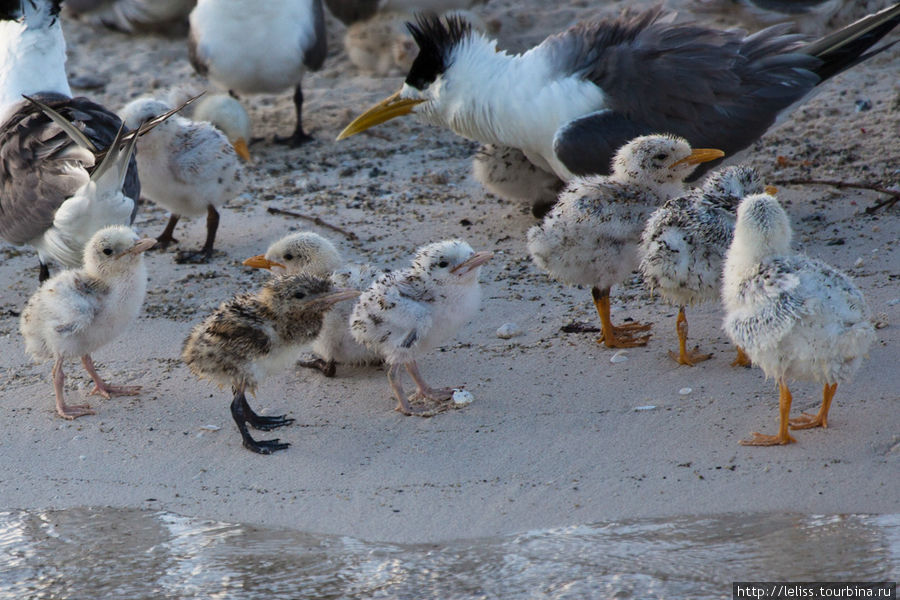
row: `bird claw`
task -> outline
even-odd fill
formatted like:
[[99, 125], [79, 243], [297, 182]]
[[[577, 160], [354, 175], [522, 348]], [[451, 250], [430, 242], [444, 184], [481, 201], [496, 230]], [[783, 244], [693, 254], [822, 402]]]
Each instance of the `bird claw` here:
[[429, 390], [428, 395], [418, 391], [408, 397], [406, 405], [399, 403], [395, 409], [407, 416], [417, 416], [427, 418], [448, 411], [451, 407], [452, 389], [447, 388], [436, 390]]
[[817, 415], [813, 415], [808, 413], [801, 413], [801, 415], [795, 418], [789, 419], [790, 428], [795, 430], [815, 428], [816, 427], [820, 427], [827, 428], [827, 421]]
[[672, 351], [668, 352], [669, 357], [680, 365], [693, 366], [697, 363], [710, 359], [713, 355], [712, 353], [704, 354], [699, 353], [699, 346], [695, 346], [692, 350], [687, 351], [683, 355]]
[[251, 438], [245, 438], [243, 442], [244, 447], [256, 453], [266, 455], [271, 454], [277, 451], [286, 449], [290, 447], [290, 443], [285, 442], [283, 443], [277, 438], [269, 440], [254, 440]]
[[248, 418], [247, 421], [251, 426], [258, 430], [267, 431], [292, 424], [295, 420], [294, 418], [289, 418], [284, 415], [274, 416], [267, 416], [255, 415], [255, 416]]
[[96, 414], [87, 403], [82, 405], [67, 405], [57, 408], [57, 412], [63, 419], [72, 420], [84, 416]]
[[646, 324], [636, 323], [627, 323], [620, 326], [613, 326], [609, 336], [604, 331], [600, 337], [596, 340], [598, 344], [603, 344], [610, 348], [629, 348], [643, 346], [647, 344], [652, 334], [648, 334], [641, 336], [636, 336], [636, 332], [646, 331], [653, 327], [651, 323]]
[[179, 264], [205, 264], [209, 262], [214, 252], [205, 250], [201, 250], [191, 251], [179, 251], [176, 255], [175, 262]]
[[121, 396], [125, 395], [129, 396], [138, 395], [141, 389], [141, 386], [116, 386], [102, 383], [100, 384], [96, 384], [89, 394], [90, 395], [99, 395], [105, 399], [109, 399], [113, 396]]
[[336, 372], [336, 363], [332, 360], [326, 361], [321, 358], [315, 358], [315, 359], [307, 361], [302, 360], [297, 363], [300, 367], [315, 369], [319, 370], [325, 377], [334, 377]]
[[739, 443], [744, 446], [761, 446], [784, 445], [797, 442], [794, 438], [788, 434], [785, 440], [779, 436], [773, 435], [766, 435], [756, 432], [751, 432], [751, 439], [741, 440]]

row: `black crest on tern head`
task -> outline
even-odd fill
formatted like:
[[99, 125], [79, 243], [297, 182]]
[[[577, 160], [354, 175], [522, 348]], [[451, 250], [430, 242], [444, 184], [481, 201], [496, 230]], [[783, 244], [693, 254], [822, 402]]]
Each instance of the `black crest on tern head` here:
[[471, 24], [459, 15], [451, 15], [444, 19], [433, 13], [417, 15], [415, 23], [407, 23], [407, 27], [419, 49], [419, 53], [413, 63], [405, 81], [409, 85], [420, 90], [425, 88], [449, 67], [450, 54], [453, 48], [471, 32]]
[[34, 7], [39, 3], [45, 3], [49, 5], [49, 14], [54, 17], [58, 16], [61, 9], [62, 0], [0, 0], [0, 20], [16, 20], [21, 19], [24, 14], [23, 2], [28, 2]]

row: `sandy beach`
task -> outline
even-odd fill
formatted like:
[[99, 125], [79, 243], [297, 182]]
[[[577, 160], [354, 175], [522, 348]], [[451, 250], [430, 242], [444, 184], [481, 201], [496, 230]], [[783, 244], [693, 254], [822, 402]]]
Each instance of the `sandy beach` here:
[[[613, 320], [653, 321], [653, 337], [646, 347], [626, 351], [622, 362], [610, 362], [615, 352], [595, 343], [597, 332], [565, 333], [560, 329], [574, 322], [599, 327], [589, 290], [563, 287], [533, 266], [525, 246], [525, 232], [536, 222], [528, 207], [489, 195], [471, 176], [471, 157], [479, 144], [409, 119], [399, 119], [339, 143], [333, 138], [355, 115], [398, 88], [402, 78], [375, 78], [357, 73], [342, 49], [343, 26], [329, 17], [329, 53], [323, 69], [304, 78], [305, 126], [317, 140], [293, 151], [270, 143], [274, 133], [289, 133], [294, 117], [290, 94], [244, 98], [257, 136], [247, 190], [223, 209], [215, 258], [205, 266], [175, 264], [176, 247], [147, 253], [150, 280], [144, 309], [130, 332], [93, 355], [99, 371], [112, 382], [143, 385], [140, 397], [90, 400], [98, 414], [66, 422], [54, 412], [50, 364], [33, 364], [25, 353], [17, 316], [37, 286], [37, 258], [33, 250], [0, 242], [0, 483], [0, 509], [102, 506], [164, 510], [191, 516], [396, 542], [436, 542], [619, 519], [740, 513], [898, 513], [900, 358], [900, 205], [864, 212], [888, 196], [872, 191], [786, 183], [799, 180], [834, 180], [900, 189], [900, 45], [836, 77], [746, 152], [743, 158], [775, 185], [795, 228], [795, 247], [852, 274], [876, 315], [878, 340], [854, 381], [839, 388], [827, 428], [795, 432], [798, 444], [754, 449], [737, 444], [752, 431], [774, 433], [777, 427], [777, 389], [758, 369], [731, 368], [733, 348], [721, 329], [722, 309], [712, 303], [689, 308], [690, 340], [716, 355], [693, 368], [675, 365], [666, 354], [677, 345], [674, 308], [646, 292], [637, 275], [613, 291]], [[395, 413], [384, 369], [340, 366], [334, 379], [298, 367], [269, 378], [250, 402], [267, 414], [287, 414], [297, 421], [273, 435], [293, 444], [289, 450], [264, 457], [244, 450], [228, 410], [231, 393], [195, 379], [178, 357], [189, 330], [227, 297], [259, 286], [267, 274], [240, 265], [280, 236], [305, 228], [329, 237], [350, 260], [401, 269], [421, 244], [457, 236], [497, 256], [482, 269], [483, 300], [480, 312], [450, 343], [421, 360], [422, 373], [436, 385], [463, 386], [475, 396], [473, 404], [425, 419]], [[207, 86], [189, 66], [184, 39], [119, 34], [65, 19], [70, 76], [98, 78], [103, 86], [81, 92], [117, 110], [134, 97], [182, 83]], [[505, 48], [519, 50], [579, 19], [647, 2], [572, 3], [548, 8], [538, 0], [492, 0], [478, 10]], [[134, 225], [143, 234], [157, 236], [166, 224], [165, 210], [145, 202]], [[181, 249], [200, 247], [206, 231], [204, 219], [184, 220], [176, 232]], [[794, 385], [794, 411], [817, 409], [822, 396], [817, 383]], [[68, 389], [73, 400], [91, 388], [81, 365], [68, 364]], [[318, 217], [352, 236], [267, 210], [272, 207]], [[502, 340], [495, 331], [505, 323], [517, 323], [523, 335]], [[695, 1], [669, 1], [686, 19]], [[717, 24], [740, 24], [727, 14], [715, 16]]]

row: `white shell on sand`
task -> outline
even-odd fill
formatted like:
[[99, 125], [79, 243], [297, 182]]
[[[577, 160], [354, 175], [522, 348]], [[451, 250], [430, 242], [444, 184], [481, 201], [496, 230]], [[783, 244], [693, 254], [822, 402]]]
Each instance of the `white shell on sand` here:
[[462, 406], [470, 404], [474, 400], [474, 396], [468, 391], [463, 389], [453, 389], [452, 402], [458, 406]]
[[619, 350], [610, 358], [610, 362], [616, 364], [614, 363], [619, 363], [623, 362], [628, 361], [627, 352], [623, 350]]
[[522, 335], [523, 333], [522, 329], [515, 323], [510, 322], [502, 325], [497, 329], [496, 334], [498, 338], [504, 339], [508, 339]]

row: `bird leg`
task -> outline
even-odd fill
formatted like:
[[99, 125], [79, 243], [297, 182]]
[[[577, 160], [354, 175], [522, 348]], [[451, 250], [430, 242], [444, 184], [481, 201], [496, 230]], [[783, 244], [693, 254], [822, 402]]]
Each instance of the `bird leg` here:
[[671, 351], [667, 352], [671, 358], [681, 365], [694, 366], [695, 363], [705, 361], [712, 357], [712, 354], [699, 354], [699, 346], [695, 346], [692, 350], [688, 351], [686, 346], [688, 334], [688, 323], [685, 314], [684, 306], [680, 306], [676, 322], [676, 328], [679, 340], [679, 352], [677, 355]]
[[729, 364], [733, 367], [737, 367], [739, 366], [743, 367], [748, 368], [752, 366], [752, 361], [742, 348], [736, 345], [737, 355], [734, 361]]
[[177, 254], [175, 261], [180, 264], [203, 264], [208, 262], [213, 254], [213, 248], [220, 217], [218, 212], [212, 205], [208, 205], [207, 210], [207, 237], [204, 245], [200, 250], [192, 251], [182, 251]]
[[401, 364], [391, 364], [388, 369], [387, 373], [388, 381], [394, 395], [398, 402], [395, 410], [409, 416], [421, 413], [422, 409], [413, 409], [410, 405], [402, 386], [400, 368]]
[[300, 360], [297, 364], [303, 367], [307, 368], [318, 369], [326, 377], [334, 377], [336, 370], [336, 362], [332, 359], [326, 361], [321, 358], [317, 357], [311, 360], [307, 361]]
[[303, 131], [302, 124], [302, 112], [303, 96], [301, 86], [299, 82], [295, 89], [293, 100], [294, 100], [296, 115], [296, 126], [292, 135], [287, 137], [275, 136], [274, 141], [276, 143], [289, 145], [291, 147], [297, 147], [315, 139]]
[[453, 392], [453, 388], [441, 388], [437, 389], [430, 387], [421, 375], [415, 361], [411, 361], [405, 365], [408, 372], [416, 384], [418, 390], [413, 399], [426, 399], [436, 403], [444, 403], [452, 398]]
[[64, 385], [65, 377], [62, 367], [63, 358], [59, 357], [53, 365], [52, 373], [56, 402], [56, 409], [58, 414], [65, 419], [72, 420], [82, 416], [96, 414], [88, 404], [76, 405], [67, 405], [65, 401]]
[[106, 399], [110, 399], [111, 396], [128, 395], [138, 395], [142, 386], [115, 386], [105, 383], [96, 371], [91, 357], [88, 353], [82, 356], [82, 363], [85, 369], [91, 377], [95, 385], [89, 395], [99, 394]]
[[39, 269], [39, 284], [43, 283], [46, 280], [50, 278], [50, 274], [49, 269], [46, 263], [45, 264], [41, 259]]
[[230, 407], [232, 415], [242, 437], [244, 447], [259, 454], [270, 454], [276, 451], [288, 448], [291, 444], [280, 442], [279, 438], [268, 440], [254, 440], [250, 434], [246, 423], [250, 423], [255, 429], [267, 430], [291, 423], [295, 419], [282, 417], [263, 417], [255, 413], [250, 407], [246, 399], [243, 386], [234, 388], [234, 397]]
[[779, 379], [779, 401], [780, 423], [779, 431], [778, 435], [764, 435], [757, 432], [752, 432], [752, 438], [740, 441], [740, 445], [751, 446], [760, 446], [783, 445], [796, 442], [796, 440], [790, 435], [788, 430], [789, 420], [789, 414], [792, 401], [792, 397], [787, 385], [783, 379]]
[[601, 320], [602, 336], [597, 339], [597, 343], [602, 343], [611, 348], [626, 348], [646, 345], [651, 335], [635, 336], [635, 332], [650, 330], [652, 324], [631, 323], [620, 326], [614, 326], [611, 321], [610, 310], [609, 288], [602, 290], [593, 286], [592, 291], [592, 297]]
[[789, 420], [791, 429], [805, 429], [819, 427], [827, 428], [827, 417], [832, 400], [836, 392], [838, 385], [837, 383], [829, 384], [825, 383], [823, 387], [823, 402], [817, 415], [813, 415], [806, 413], [802, 413], [799, 417]]
[[176, 226], [181, 216], [171, 212], [169, 220], [162, 234], [156, 238], [157, 242], [156, 247], [160, 249], [165, 249], [172, 243], [177, 243], [178, 241], [173, 235]]

